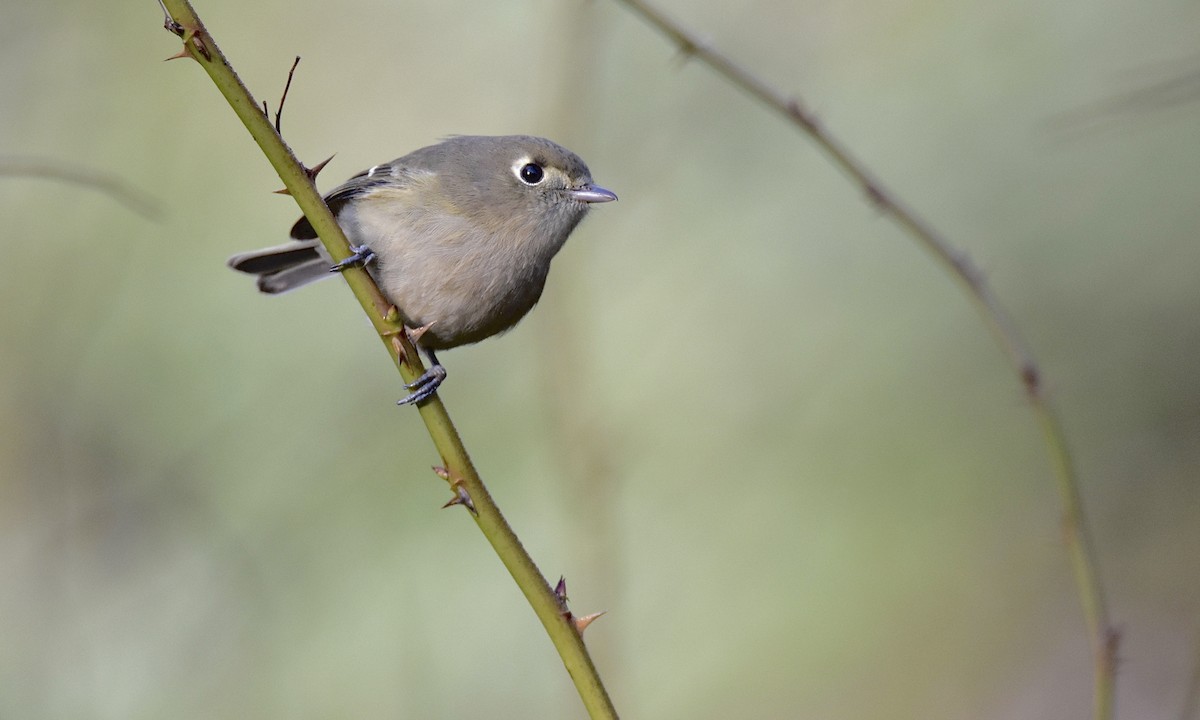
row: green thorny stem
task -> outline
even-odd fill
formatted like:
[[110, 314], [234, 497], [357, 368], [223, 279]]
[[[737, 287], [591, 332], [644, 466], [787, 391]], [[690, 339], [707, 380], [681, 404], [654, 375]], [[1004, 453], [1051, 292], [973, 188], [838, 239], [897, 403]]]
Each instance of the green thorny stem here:
[[[591, 718], [617, 718], [617, 714], [590, 657], [574, 618], [565, 608], [565, 603], [550, 587], [498, 509], [476, 471], [441, 400], [435, 395], [418, 409], [445, 467], [436, 469], [449, 482], [457, 500], [473, 509], [472, 517], [522, 591], [555, 646]], [[160, 0], [166, 13], [165, 27], [183, 39], [185, 47], [179, 57], [191, 57], [203, 67], [267, 157], [335, 260], [349, 256], [349, 244], [315, 187], [311, 172], [300, 164], [232, 68], [187, 0]], [[351, 268], [342, 274], [374, 326], [405, 381], [410, 382], [425, 371], [414, 348], [396, 318], [396, 313], [363, 268]]]
[[1041, 370], [1027, 346], [992, 293], [987, 282], [965, 253], [955, 248], [886, 187], [847, 148], [829, 134], [815, 117], [797, 98], [786, 96], [696, 37], [650, 4], [641, 0], [619, 0], [676, 45], [685, 57], [694, 58], [796, 126], [821, 148], [837, 168], [861, 189], [870, 203], [893, 220], [959, 283], [991, 332], [1022, 385], [1040, 428], [1056, 478], [1062, 509], [1062, 527], [1089, 636], [1094, 664], [1093, 719], [1106, 720], [1112, 717], [1115, 688], [1115, 669], [1119, 634], [1111, 625], [1072, 461], [1060, 420], [1045, 394]]

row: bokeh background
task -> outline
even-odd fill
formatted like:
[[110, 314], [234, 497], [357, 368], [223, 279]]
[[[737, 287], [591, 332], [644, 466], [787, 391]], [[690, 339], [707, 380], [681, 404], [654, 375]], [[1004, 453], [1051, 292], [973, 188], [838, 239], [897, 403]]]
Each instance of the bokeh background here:
[[[1091, 658], [1060, 534], [1058, 501], [1044, 446], [1015, 379], [957, 286], [832, 168], [804, 137], [674, 49], [617, 2], [199, 2], [197, 8], [252, 90], [274, 108], [294, 54], [303, 56], [282, 123], [287, 140], [310, 164], [336, 152], [321, 187], [451, 133], [541, 133], [575, 149], [622, 201], [596, 209], [560, 255], [541, 306], [507, 336], [442, 356], [451, 374], [442, 394], [486, 480], [546, 575], [566, 574], [575, 611], [609, 610], [587, 637], [616, 704], [630, 718], [1082, 718], [1090, 712]], [[269, 299], [222, 265], [231, 253], [282, 241], [298, 212], [216, 89], [191, 61], [161, 62], [179, 48], [153, 2], [100, 4], [64, 0], [0, 8], [0, 208], [4, 224], [0, 298], [0, 718], [576, 718], [584, 711], [530, 609], [463, 511], [437, 509], [449, 497], [416, 412], [395, 407], [401, 381], [340, 281]], [[1076, 457], [1114, 618], [1123, 632], [1117, 704], [1120, 718], [1179, 718], [1198, 656], [1200, 592], [1200, 5], [1177, 2], [670, 2], [666, 10], [773, 85], [800, 94], [827, 126], [982, 268], [1038, 356]], [[28, 171], [65, 166], [112, 174], [154, 200], [151, 208]]]

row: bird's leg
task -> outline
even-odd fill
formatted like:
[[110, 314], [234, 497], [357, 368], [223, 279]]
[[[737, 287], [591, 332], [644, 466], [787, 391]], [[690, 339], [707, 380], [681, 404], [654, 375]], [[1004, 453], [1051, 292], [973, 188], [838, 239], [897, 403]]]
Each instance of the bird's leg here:
[[350, 247], [352, 254], [330, 267], [330, 272], [340, 272], [352, 266], [365, 266], [376, 260], [376, 254], [367, 245], [355, 245], [351, 244]]
[[[410, 394], [398, 401], [398, 405], [418, 405], [433, 395], [447, 375], [445, 368], [438, 361], [434, 352], [428, 348], [420, 348], [430, 362], [428, 369], [411, 383], [405, 385], [406, 389], [411, 390]], [[329, 268], [331, 272], [340, 272], [351, 266], [360, 264], [364, 266], [376, 260], [376, 255], [367, 245], [350, 245], [353, 254]], [[430, 323], [413, 330], [405, 326], [404, 331], [415, 346], [432, 324]], [[389, 319], [400, 316], [393, 306], [388, 313]]]
[[447, 372], [437, 359], [435, 353], [429, 348], [420, 348], [430, 362], [429, 368], [415, 380], [404, 387], [413, 392], [397, 402], [398, 406], [410, 404], [418, 405], [433, 395], [447, 376]]

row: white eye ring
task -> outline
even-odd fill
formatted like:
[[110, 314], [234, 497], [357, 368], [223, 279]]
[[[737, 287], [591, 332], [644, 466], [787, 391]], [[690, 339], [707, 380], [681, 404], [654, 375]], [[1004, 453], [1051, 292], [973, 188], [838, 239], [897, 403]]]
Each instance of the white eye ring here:
[[540, 164], [528, 158], [523, 158], [513, 166], [514, 173], [523, 184], [530, 186], [535, 186], [541, 183], [545, 180], [546, 174], [544, 167]]

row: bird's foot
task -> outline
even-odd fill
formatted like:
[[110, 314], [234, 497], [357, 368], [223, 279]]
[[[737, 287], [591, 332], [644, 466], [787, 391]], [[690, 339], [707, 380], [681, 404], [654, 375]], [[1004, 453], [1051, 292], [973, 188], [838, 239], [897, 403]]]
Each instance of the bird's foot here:
[[413, 392], [396, 403], [399, 405], [418, 405], [433, 395], [448, 374], [441, 364], [433, 364], [418, 378], [404, 387]]
[[352, 253], [344, 259], [330, 267], [330, 272], [341, 272], [350, 267], [359, 266], [365, 266], [376, 260], [376, 255], [372, 249], [365, 245], [349, 245]]

